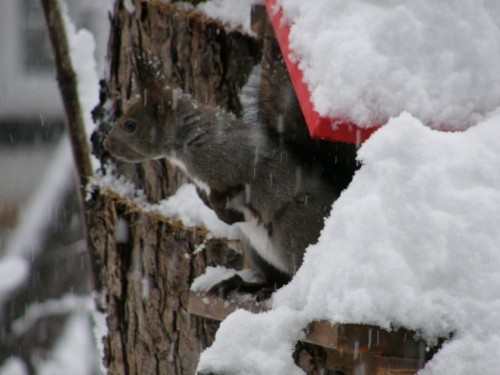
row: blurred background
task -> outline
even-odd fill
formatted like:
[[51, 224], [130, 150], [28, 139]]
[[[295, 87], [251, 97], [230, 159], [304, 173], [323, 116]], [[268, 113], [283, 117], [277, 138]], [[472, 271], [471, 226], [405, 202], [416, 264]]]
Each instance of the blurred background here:
[[[33, 374], [95, 374], [100, 372], [96, 344], [93, 336], [91, 282], [83, 232], [81, 215], [74, 182], [74, 175], [68, 163], [68, 146], [64, 139], [64, 117], [42, 11], [38, 0], [1, 0], [0, 5], [0, 254], [0, 375]], [[111, 0], [66, 0], [70, 17], [77, 27], [91, 30], [96, 40], [95, 56], [98, 62], [100, 78], [105, 75], [104, 66]]]

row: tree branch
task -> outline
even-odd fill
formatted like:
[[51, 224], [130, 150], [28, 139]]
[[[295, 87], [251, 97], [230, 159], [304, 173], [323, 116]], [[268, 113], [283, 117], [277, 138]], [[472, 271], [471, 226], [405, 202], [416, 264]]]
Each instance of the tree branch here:
[[92, 170], [89, 155], [89, 151], [81, 108], [77, 91], [77, 81], [71, 60], [64, 25], [58, 0], [40, 0], [42, 6], [51, 43], [57, 75], [57, 79], [65, 110], [67, 130], [69, 135], [76, 167], [79, 190], [81, 195], [82, 203], [85, 196], [85, 188], [92, 174]]

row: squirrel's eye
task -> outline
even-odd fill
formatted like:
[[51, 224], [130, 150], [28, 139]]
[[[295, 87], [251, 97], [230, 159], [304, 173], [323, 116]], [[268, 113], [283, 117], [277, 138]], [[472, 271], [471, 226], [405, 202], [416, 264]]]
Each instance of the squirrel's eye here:
[[133, 133], [137, 129], [137, 125], [135, 121], [129, 120], [128, 120], [124, 122], [123, 127], [124, 131], [128, 133]]

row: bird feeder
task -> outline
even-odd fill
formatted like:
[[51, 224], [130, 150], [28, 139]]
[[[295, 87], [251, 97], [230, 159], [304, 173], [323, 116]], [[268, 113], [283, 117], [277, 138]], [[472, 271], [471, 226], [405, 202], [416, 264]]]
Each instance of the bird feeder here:
[[333, 141], [360, 144], [368, 138], [380, 126], [375, 126], [368, 128], [362, 128], [347, 119], [324, 117], [319, 114], [314, 108], [311, 98], [311, 94], [307, 85], [303, 79], [303, 73], [299, 67], [299, 61], [295, 57], [291, 59], [292, 54], [289, 45], [290, 23], [284, 17], [282, 8], [278, 5], [276, 0], [265, 0], [266, 9], [273, 27], [275, 35], [279, 45], [291, 80], [303, 113], [311, 137], [315, 139], [321, 139]]

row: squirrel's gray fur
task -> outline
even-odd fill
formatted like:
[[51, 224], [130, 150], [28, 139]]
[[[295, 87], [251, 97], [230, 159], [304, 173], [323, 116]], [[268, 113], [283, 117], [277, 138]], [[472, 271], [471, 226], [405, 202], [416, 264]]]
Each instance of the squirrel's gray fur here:
[[[322, 174], [299, 159], [279, 140], [272, 137], [259, 121], [251, 98], [251, 89], [244, 94], [250, 96], [243, 121], [218, 108], [196, 102], [191, 96], [158, 82], [156, 77], [154, 83], [141, 81], [142, 97], [131, 105], [125, 114], [116, 121], [105, 142], [106, 149], [116, 158], [129, 162], [136, 162], [164, 157], [180, 167], [206, 194], [205, 200], [223, 221], [239, 225], [258, 254], [257, 258], [263, 267], [267, 281], [276, 279], [270, 273], [274, 268], [289, 276], [294, 274], [302, 262], [305, 249], [317, 240], [323, 225], [324, 218], [329, 212], [333, 203], [340, 193], [340, 189], [327, 181]], [[265, 266], [262, 259], [273, 267]]]

